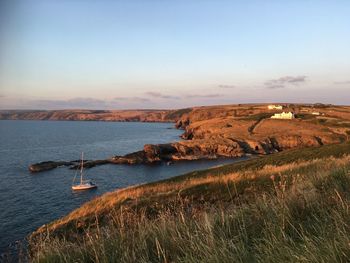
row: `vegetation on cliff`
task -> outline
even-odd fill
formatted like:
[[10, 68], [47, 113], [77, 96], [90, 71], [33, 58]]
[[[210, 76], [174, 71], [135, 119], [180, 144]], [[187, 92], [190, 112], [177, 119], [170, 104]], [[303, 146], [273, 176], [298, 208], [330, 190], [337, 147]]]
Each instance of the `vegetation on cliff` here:
[[32, 235], [30, 241], [31, 257], [34, 262], [350, 262], [350, 143], [296, 150], [291, 150], [238, 163], [197, 172], [154, 183], [136, 186], [108, 193], [87, 203], [63, 218], [41, 228]]

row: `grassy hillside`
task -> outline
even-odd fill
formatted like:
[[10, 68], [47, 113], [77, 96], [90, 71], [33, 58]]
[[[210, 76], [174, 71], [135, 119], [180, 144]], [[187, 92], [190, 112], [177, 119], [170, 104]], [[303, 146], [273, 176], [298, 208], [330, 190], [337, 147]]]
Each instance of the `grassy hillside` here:
[[127, 188], [106, 194], [89, 202], [65, 217], [41, 228], [32, 235], [30, 244], [32, 260], [36, 262], [350, 262], [350, 144], [348, 143], [285, 152], [197, 172], [154, 183]]

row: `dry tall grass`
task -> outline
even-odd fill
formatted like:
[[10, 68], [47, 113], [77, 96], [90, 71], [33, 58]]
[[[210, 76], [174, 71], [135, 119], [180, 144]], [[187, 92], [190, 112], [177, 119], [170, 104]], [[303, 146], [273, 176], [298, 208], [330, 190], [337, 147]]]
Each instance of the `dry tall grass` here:
[[[350, 262], [350, 155], [339, 158], [331, 157], [291, 163], [277, 166], [267, 165], [258, 170], [253, 169], [216, 176], [209, 175], [177, 182], [171, 184], [163, 183], [132, 187], [108, 194], [85, 205], [62, 220], [56, 222], [46, 229], [56, 234], [52, 235], [43, 232], [36, 237], [36, 242], [32, 244], [32, 261], [37, 262]], [[102, 212], [108, 215], [107, 219], [98, 215]], [[80, 220], [88, 216], [89, 221]], [[59, 235], [55, 229], [62, 229]], [[66, 227], [73, 222], [71, 228]]]

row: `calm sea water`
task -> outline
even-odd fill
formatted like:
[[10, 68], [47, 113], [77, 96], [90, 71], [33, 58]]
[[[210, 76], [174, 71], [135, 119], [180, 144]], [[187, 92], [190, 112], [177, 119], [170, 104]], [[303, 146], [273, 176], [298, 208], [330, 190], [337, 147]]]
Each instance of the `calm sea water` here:
[[28, 170], [29, 164], [47, 160], [72, 160], [79, 159], [83, 150], [86, 159], [103, 159], [117, 154], [121, 155], [142, 149], [143, 145], [149, 143], [163, 143], [179, 140], [180, 131], [173, 128], [173, 124], [167, 123], [120, 123], [116, 122], [22, 121], [0, 121], [0, 254], [12, 248], [17, 240], [21, 240], [32, 231], [42, 225], [65, 215], [85, 202], [98, 195], [123, 187], [167, 178], [194, 170], [206, 168], [224, 163], [233, 162], [233, 160], [199, 161], [191, 162], [179, 162], [169, 166], [164, 164], [152, 165], [107, 165], [86, 169], [86, 177], [93, 180], [99, 187], [95, 190], [76, 193], [71, 191], [71, 185], [75, 172], [64, 167], [32, 175]]

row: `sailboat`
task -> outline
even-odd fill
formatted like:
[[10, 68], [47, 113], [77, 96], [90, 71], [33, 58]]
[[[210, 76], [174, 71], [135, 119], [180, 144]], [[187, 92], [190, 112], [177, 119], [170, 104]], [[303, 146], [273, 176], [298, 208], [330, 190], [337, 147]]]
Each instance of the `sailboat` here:
[[97, 188], [97, 185], [92, 182], [89, 180], [83, 180], [83, 164], [84, 166], [83, 157], [83, 151], [82, 153], [81, 159], [80, 174], [80, 183], [78, 184], [74, 184], [74, 183], [76, 176], [74, 177], [73, 182], [72, 189], [75, 190], [87, 190]]

